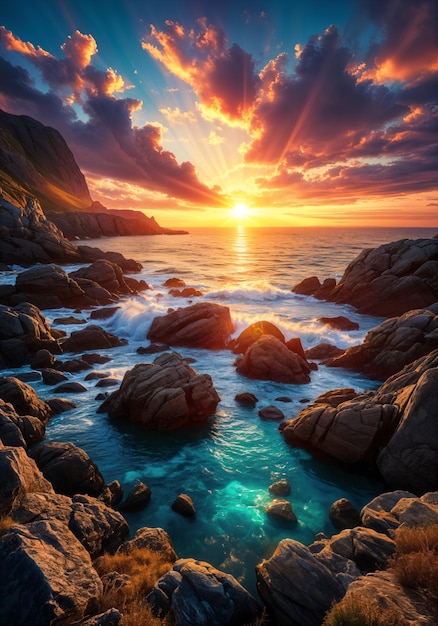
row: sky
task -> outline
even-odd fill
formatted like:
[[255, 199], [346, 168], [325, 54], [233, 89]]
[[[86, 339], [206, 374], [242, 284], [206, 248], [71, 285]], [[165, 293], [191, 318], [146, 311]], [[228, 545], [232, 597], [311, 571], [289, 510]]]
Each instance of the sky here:
[[58, 130], [65, 138], [86, 178], [92, 198], [111, 209], [137, 209], [154, 216], [161, 225], [171, 227], [247, 225], [260, 226], [438, 227], [438, 3], [434, 0], [203, 0], [3, 0], [0, 9], [0, 108], [12, 114], [28, 115]]

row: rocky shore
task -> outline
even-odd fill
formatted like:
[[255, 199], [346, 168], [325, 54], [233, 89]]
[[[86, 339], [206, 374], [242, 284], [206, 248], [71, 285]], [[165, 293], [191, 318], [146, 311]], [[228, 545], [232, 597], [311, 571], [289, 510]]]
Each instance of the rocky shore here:
[[[151, 491], [143, 484], [124, 498], [119, 481], [105, 484], [100, 470], [84, 451], [68, 442], [45, 442], [45, 425], [54, 413], [65, 408], [61, 398], [43, 403], [28, 384], [12, 376], [0, 378], [0, 461], [2, 480], [0, 491], [0, 574], [3, 586], [0, 614], [5, 623], [46, 625], [55, 623], [124, 624], [120, 602], [101, 612], [110, 582], [121, 573], [99, 574], [99, 557], [130, 552], [133, 542], [157, 553], [167, 571], [157, 570], [142, 597], [151, 619], [163, 620], [169, 612], [177, 626], [266, 623], [288, 626], [322, 625], [332, 606], [355, 594], [375, 602], [376, 595], [410, 624], [434, 624], [434, 608], [421, 594], [413, 605], [408, 590], [395, 580], [390, 566], [395, 554], [398, 528], [438, 525], [438, 442], [435, 416], [438, 403], [438, 303], [432, 303], [388, 319], [369, 332], [361, 345], [320, 360], [319, 367], [352, 367], [385, 380], [377, 390], [359, 394], [350, 389], [329, 390], [288, 422], [267, 406], [265, 419], [281, 419], [280, 431], [291, 445], [303, 447], [340, 463], [380, 472], [389, 490], [356, 512], [348, 501], [334, 502], [329, 514], [339, 532], [331, 537], [319, 535], [309, 547], [291, 539], [282, 540], [272, 556], [256, 567], [258, 599], [253, 598], [233, 577], [196, 558], [178, 559], [169, 536], [160, 528], [142, 528], [130, 542], [128, 524], [123, 516], [123, 508], [147, 506]], [[295, 383], [307, 382], [318, 365], [308, 359], [298, 338], [287, 342], [279, 330], [267, 322], [254, 323], [233, 340], [234, 325], [228, 308], [203, 301], [155, 318], [147, 337], [164, 353], [127, 372], [120, 387], [108, 395], [99, 409], [115, 419], [127, 419], [145, 428], [169, 430], [205, 423], [215, 410], [220, 399], [208, 374], [199, 375], [171, 346], [187, 346], [211, 350], [228, 349], [236, 353], [236, 371], [245, 377]], [[49, 380], [65, 381], [64, 372], [88, 370], [88, 351], [117, 348], [121, 341], [93, 323], [67, 336], [50, 327], [38, 307], [66, 307], [74, 310], [111, 305], [149, 286], [124, 276], [124, 267], [109, 259], [100, 259], [69, 275], [54, 263], [21, 271], [12, 285], [1, 288], [1, 368], [19, 367], [27, 362]], [[288, 501], [280, 498], [288, 485], [271, 486], [278, 496], [266, 513], [293, 525], [294, 514]], [[190, 497], [182, 493], [171, 507], [183, 515], [197, 516]], [[410, 256], [419, 243], [402, 241], [398, 246]], [[438, 255], [438, 239], [419, 246]], [[438, 262], [428, 257], [428, 265]]]

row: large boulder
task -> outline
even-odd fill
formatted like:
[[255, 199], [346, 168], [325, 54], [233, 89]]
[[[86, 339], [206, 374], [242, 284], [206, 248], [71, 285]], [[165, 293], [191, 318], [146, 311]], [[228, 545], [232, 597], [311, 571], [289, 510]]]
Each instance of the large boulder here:
[[409, 240], [406, 239], [362, 251], [347, 267], [339, 283], [332, 285], [330, 289], [325, 289], [318, 280], [313, 277], [295, 286], [292, 291], [307, 295], [313, 295], [317, 298], [354, 305], [360, 313], [381, 316], [393, 316], [400, 315], [411, 309], [427, 307], [438, 300], [438, 239], [427, 239]]
[[349, 584], [359, 576], [360, 572], [353, 562], [346, 558], [335, 554], [327, 549], [321, 553], [313, 554], [307, 547], [292, 539], [285, 539], [280, 542], [271, 558], [256, 566], [257, 587], [261, 597], [275, 617], [277, 626], [320, 626], [326, 613], [334, 602], [342, 599]]
[[256, 601], [231, 575], [224, 573], [205, 562], [189, 559], [180, 559], [175, 564], [172, 570], [164, 575], [159, 579], [146, 599], [151, 606], [154, 614], [164, 617], [171, 610], [176, 626], [240, 626], [255, 620], [260, 611], [260, 607]]
[[402, 525], [406, 527], [413, 527], [424, 526], [438, 523], [438, 492], [429, 492], [420, 497], [416, 497], [413, 493], [403, 490], [397, 490], [395, 491], [383, 493], [376, 497], [364, 506], [360, 513], [363, 526], [392, 537], [395, 529]]
[[44, 424], [38, 417], [25, 415], [21, 416], [15, 410], [12, 404], [7, 403], [0, 399], [0, 441], [6, 446], [21, 446], [25, 448], [38, 442], [43, 440], [45, 436], [45, 428]]
[[105, 259], [101, 259], [96, 261], [89, 266], [75, 271], [69, 274], [70, 278], [76, 280], [79, 278], [86, 279], [98, 284], [110, 293], [114, 295], [125, 294], [131, 294], [132, 292], [126, 281], [122, 270], [117, 264]]
[[163, 316], [154, 318], [147, 336], [148, 340], [168, 345], [193, 347], [211, 349], [221, 349], [226, 348], [230, 340], [230, 336], [234, 329], [231, 320], [229, 308], [214, 303], [202, 302], [173, 311]]
[[56, 331], [52, 331], [38, 308], [30, 303], [21, 303], [14, 307], [0, 305], [0, 369], [8, 367], [19, 367], [25, 364], [31, 354], [43, 348], [49, 348], [54, 352], [60, 351], [57, 343], [58, 335]]
[[93, 462], [85, 451], [69, 442], [41, 442], [30, 448], [29, 455], [33, 458], [45, 477], [50, 481], [56, 492], [68, 495], [82, 494], [97, 495], [102, 491], [105, 483], [97, 465]]
[[341, 461], [351, 463], [365, 462], [376, 464], [382, 476], [390, 487], [406, 489], [418, 494], [437, 489], [438, 459], [436, 452], [438, 445], [435, 414], [438, 403], [438, 349], [415, 361], [390, 378], [375, 391], [362, 394], [336, 405], [316, 403], [300, 412], [296, 418], [282, 423], [280, 429], [288, 442], [325, 453]]
[[310, 382], [310, 368], [306, 361], [300, 356], [291, 350], [279, 339], [271, 335], [264, 335], [248, 347], [243, 357], [238, 358], [236, 362], [237, 372], [249, 378], [255, 379], [277, 381], [277, 382], [301, 384]]
[[369, 377], [377, 379], [384, 379], [399, 371], [406, 365], [438, 347], [438, 303], [428, 309], [412, 310], [398, 317], [388, 319], [367, 333], [364, 341], [361, 345], [348, 348], [344, 353], [325, 360], [323, 364], [335, 367], [343, 367], [362, 371]]
[[0, 377], [0, 398], [6, 402], [12, 404], [18, 415], [27, 415], [36, 417], [46, 424], [52, 415], [52, 411], [49, 405], [43, 401], [39, 399], [34, 389], [29, 385], [14, 377]]
[[88, 304], [85, 293], [74, 280], [69, 277], [65, 271], [60, 266], [53, 264], [46, 265], [38, 265], [18, 274], [16, 280], [17, 298], [21, 296], [21, 301], [25, 300], [33, 303], [41, 308], [59, 308], [64, 306], [73, 308]]
[[17, 507], [26, 493], [53, 493], [53, 488], [50, 482], [44, 477], [34, 461], [28, 457], [23, 447], [2, 447], [0, 450], [0, 517], [9, 513], [12, 509]]
[[94, 350], [105, 349], [122, 346], [126, 344], [126, 340], [120, 339], [115, 335], [106, 331], [98, 325], [91, 324], [83, 329], [77, 331], [73, 331], [69, 337], [62, 341], [62, 347], [65, 352], [81, 352], [85, 350]]
[[117, 551], [119, 554], [129, 554], [136, 550], [146, 548], [152, 552], [156, 553], [157, 557], [164, 562], [174, 562], [178, 559], [170, 537], [166, 531], [161, 528], [154, 528], [142, 527], [136, 531], [135, 535], [131, 540], [121, 544]]
[[119, 389], [112, 393], [99, 408], [99, 412], [108, 412], [111, 417], [124, 418], [150, 429], [161, 430], [170, 430], [203, 424], [213, 414], [220, 399], [208, 374], [197, 374], [178, 353], [163, 353], [150, 364], [139, 364], [126, 373]]
[[282, 332], [273, 324], [271, 322], [262, 320], [254, 323], [241, 332], [237, 338], [233, 343], [232, 351], [237, 354], [244, 354], [250, 345], [251, 345], [263, 336], [268, 335], [276, 337], [283, 343], [285, 343], [285, 338]]
[[2, 584], [1, 617], [4, 624], [31, 624], [35, 626], [44, 626], [55, 623], [71, 623], [94, 611], [102, 593], [102, 582], [92, 565], [90, 556], [86, 550], [62, 522], [54, 519], [13, 526], [0, 537], [0, 577]]

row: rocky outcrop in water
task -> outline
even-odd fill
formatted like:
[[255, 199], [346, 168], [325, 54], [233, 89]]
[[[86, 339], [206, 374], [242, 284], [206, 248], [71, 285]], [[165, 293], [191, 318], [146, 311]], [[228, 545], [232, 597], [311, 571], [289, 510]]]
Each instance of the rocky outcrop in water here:
[[305, 409], [294, 419], [281, 424], [280, 429], [288, 442], [294, 445], [302, 445], [329, 455], [343, 462], [354, 463], [369, 463], [377, 466], [382, 476], [390, 487], [407, 489], [419, 493], [438, 489], [438, 458], [436, 452], [438, 448], [438, 431], [435, 418], [438, 401], [438, 349], [407, 366], [389, 379], [376, 391], [358, 395], [335, 406], [316, 400], [310, 407]]
[[364, 372], [368, 377], [382, 380], [396, 373], [408, 364], [438, 347], [438, 302], [426, 309], [412, 310], [398, 317], [390, 318], [368, 332], [362, 344], [349, 348], [341, 354], [325, 360], [324, 364], [333, 367], [343, 367]]
[[170, 312], [166, 315], [154, 318], [147, 337], [150, 341], [173, 346], [182, 346], [203, 348], [215, 350], [226, 348], [230, 340], [230, 336], [234, 329], [228, 308], [214, 303], [202, 302]]
[[220, 399], [208, 374], [197, 374], [178, 353], [164, 353], [149, 364], [139, 364], [125, 374], [121, 386], [106, 399], [99, 409], [100, 412], [108, 412], [110, 417], [123, 418], [149, 429], [160, 430], [171, 430], [202, 425], [213, 414]]
[[405, 239], [363, 251], [347, 267], [339, 283], [322, 283], [315, 277], [306, 279], [292, 289], [296, 294], [311, 295], [317, 298], [340, 303], [353, 305], [360, 313], [386, 317], [400, 315], [411, 309], [425, 308], [438, 300], [438, 239], [427, 239], [409, 240]]
[[293, 352], [279, 339], [271, 335], [265, 335], [249, 345], [243, 357], [237, 359], [236, 364], [237, 372], [249, 378], [255, 379], [276, 381], [285, 383], [302, 384], [310, 382], [310, 368], [307, 362], [297, 354]]

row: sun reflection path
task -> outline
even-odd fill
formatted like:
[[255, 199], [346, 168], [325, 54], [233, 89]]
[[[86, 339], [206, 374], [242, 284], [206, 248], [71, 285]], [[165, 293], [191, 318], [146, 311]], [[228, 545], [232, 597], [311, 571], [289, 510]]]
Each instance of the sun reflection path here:
[[250, 256], [248, 246], [247, 233], [244, 226], [239, 225], [236, 230], [236, 235], [234, 241], [233, 250], [235, 254], [236, 261], [235, 265], [237, 273], [240, 275], [249, 274], [251, 271]]

